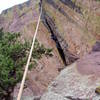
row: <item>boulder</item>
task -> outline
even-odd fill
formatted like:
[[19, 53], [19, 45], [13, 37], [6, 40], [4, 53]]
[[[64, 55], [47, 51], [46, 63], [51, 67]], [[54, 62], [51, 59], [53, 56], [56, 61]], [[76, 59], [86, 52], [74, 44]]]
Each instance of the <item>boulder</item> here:
[[[71, 65], [67, 67], [62, 71], [61, 72], [59, 76], [50, 84], [48, 88], [48, 92], [45, 93], [41, 98], [41, 100], [59, 100], [57, 97], [61, 97], [61, 99], [60, 100], [67, 100], [64, 98], [67, 98], [69, 100], [98, 100], [100, 99], [100, 95], [99, 95], [95, 93], [95, 89], [99, 86], [100, 86], [100, 52], [94, 52], [92, 53], [87, 55], [78, 60], [76, 63], [74, 63]], [[55, 99], [56, 98], [58, 99]]]

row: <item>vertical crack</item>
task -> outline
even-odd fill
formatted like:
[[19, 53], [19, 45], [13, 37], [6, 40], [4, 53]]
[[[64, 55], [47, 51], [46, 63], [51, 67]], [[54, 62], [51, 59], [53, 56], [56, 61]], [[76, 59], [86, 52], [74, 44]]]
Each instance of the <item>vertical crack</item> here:
[[51, 40], [52, 38], [55, 43], [60, 56], [65, 66], [68, 65], [69, 65], [78, 59], [78, 57], [70, 52], [68, 49], [68, 45], [64, 39], [59, 35], [62, 33], [59, 33], [55, 24], [53, 20], [46, 12], [44, 8], [41, 10], [43, 10], [42, 13], [42, 17], [41, 18], [43, 23], [48, 30], [51, 34]]
[[66, 65], [67, 65], [64, 53], [62, 48], [61, 47], [61, 46], [56, 36], [53, 32], [53, 31], [47, 21], [46, 19], [46, 24], [47, 24], [49, 29], [51, 33], [51, 37], [54, 41], [55, 43], [60, 56], [65, 66]]

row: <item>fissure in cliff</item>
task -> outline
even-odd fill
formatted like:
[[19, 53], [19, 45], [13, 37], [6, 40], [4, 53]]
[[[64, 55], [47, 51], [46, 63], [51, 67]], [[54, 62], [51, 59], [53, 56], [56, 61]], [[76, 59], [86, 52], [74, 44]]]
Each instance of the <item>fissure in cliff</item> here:
[[65, 66], [70, 64], [77, 60], [78, 58], [74, 55], [70, 53], [68, 49], [68, 45], [65, 40], [61, 37], [59, 32], [52, 18], [46, 13], [45, 9], [43, 9], [42, 17], [42, 21], [43, 23], [51, 34], [51, 39], [53, 39], [55, 43], [60, 56]]
[[51, 39], [53, 39], [55, 43], [60, 56], [65, 66], [66, 65], [67, 65], [64, 53], [62, 48], [59, 42], [57, 37], [54, 33], [49, 24], [47, 20], [46, 19], [46, 24], [47, 24], [49, 29], [51, 33]]
[[[67, 65], [65, 56], [62, 48], [56, 35], [56, 31], [54, 25], [51, 24], [55, 24], [54, 23], [50, 21], [49, 23], [50, 18], [48, 17], [47, 17], [46, 13], [43, 13], [42, 20], [44, 24], [50, 32], [51, 34], [51, 38], [55, 43], [60, 56], [65, 66], [66, 65]], [[44, 17], [44, 15], [45, 15], [45, 16]]]

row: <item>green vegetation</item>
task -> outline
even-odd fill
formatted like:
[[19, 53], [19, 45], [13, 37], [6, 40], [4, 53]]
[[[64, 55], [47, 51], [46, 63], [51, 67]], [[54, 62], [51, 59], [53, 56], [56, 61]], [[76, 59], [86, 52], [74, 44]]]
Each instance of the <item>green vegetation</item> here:
[[45, 48], [44, 45], [39, 43], [37, 39], [35, 42], [35, 43], [32, 55], [32, 57], [31, 61], [32, 61], [29, 67], [29, 69], [31, 69], [37, 65], [37, 60], [41, 59], [43, 55], [48, 56], [53, 56], [52, 53], [52, 49], [48, 48]]
[[[29, 52], [30, 47], [30, 43], [26, 42], [26, 41], [23, 43], [20, 42], [20, 35], [19, 33], [15, 33], [3, 32], [3, 29], [0, 29], [0, 100], [11, 100], [11, 93], [13, 90], [15, 85], [20, 81], [21, 81], [22, 76], [24, 68], [23, 66], [26, 64], [27, 57]], [[37, 40], [36, 39], [34, 50], [32, 56], [30, 67], [29, 69], [30, 69], [37, 65], [37, 61], [35, 60], [39, 60], [44, 55], [46, 55], [51, 56], [52, 54], [52, 49], [49, 49], [45, 48], [42, 44], [41, 46]]]

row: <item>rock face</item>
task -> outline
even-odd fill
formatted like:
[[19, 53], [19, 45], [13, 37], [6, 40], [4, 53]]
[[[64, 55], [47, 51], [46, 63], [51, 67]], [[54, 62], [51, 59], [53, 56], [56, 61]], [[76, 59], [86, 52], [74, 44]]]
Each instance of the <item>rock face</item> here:
[[55, 81], [52, 82], [48, 89], [48, 92], [43, 95], [41, 99], [42, 100], [98, 100], [100, 99], [100, 95], [97, 95], [95, 92], [96, 87], [99, 86], [100, 86], [100, 52], [94, 52], [90, 54], [85, 56], [81, 59], [79, 60], [75, 63], [69, 66], [63, 70], [60, 74], [55, 80]]
[[[39, 98], [46, 91], [48, 86], [54, 79], [59, 73], [59, 72], [66, 67], [63, 66], [69, 65], [76, 61], [77, 59], [82, 58], [84, 61], [83, 55], [85, 55], [89, 52], [91, 51], [92, 47], [95, 43], [95, 42], [100, 40], [100, 2], [95, 0], [42, 0], [42, 4], [43, 11], [39, 28], [37, 38], [39, 42], [43, 44], [47, 47], [49, 48], [53, 48], [53, 57], [44, 57], [39, 61], [38, 62], [38, 66], [30, 71], [28, 73], [28, 79], [26, 82], [26, 88], [24, 89], [23, 96], [25, 99], [29, 97], [35, 98], [33, 97]], [[0, 16], [0, 28], [3, 27], [5, 31], [16, 32], [20, 32], [22, 35], [21, 39], [22, 41], [25, 37], [26, 40], [31, 40], [34, 34], [39, 14], [39, 8], [40, 10], [39, 1], [41, 0], [29, 0], [29, 1], [19, 5], [17, 5], [2, 12]], [[86, 89], [87, 90], [87, 88], [83, 86], [85, 84], [87, 87], [88, 82], [85, 81], [85, 79], [90, 82], [90, 81], [87, 76], [83, 75], [83, 79], [81, 75], [83, 73], [83, 74], [87, 74], [86, 70], [86, 66], [81, 67], [77, 68], [77, 71], [81, 73], [80, 74], [75, 71], [76, 69], [77, 64], [75, 62], [75, 64], [65, 69], [68, 73], [65, 73], [66, 77], [69, 81], [73, 81], [69, 78], [73, 78], [75, 74], [76, 77], [75, 82], [76, 80], [75, 86], [76, 88], [80, 87], [78, 85], [82, 84], [82, 89]], [[60, 99], [65, 100], [69, 99], [65, 97], [61, 94], [54, 92], [50, 90], [50, 94], [54, 94], [52, 98], [53, 98], [57, 97], [58, 98], [53, 100], [62, 100]], [[83, 96], [86, 97], [88, 92], [92, 97], [92, 93], [90, 93], [98, 83], [97, 79], [94, 84], [93, 82], [93, 88], [91, 85], [91, 91], [87, 91], [86, 96], [83, 92], [81, 92], [85, 95]], [[91, 68], [89, 64], [89, 73], [93, 73], [97, 71], [98, 69], [97, 65], [96, 64], [96, 69], [94, 72], [94, 67]], [[15, 86], [14, 94], [15, 99], [16, 97], [19, 89], [19, 85]], [[72, 87], [68, 88], [70, 92], [65, 92], [67, 93], [71, 93], [74, 95], [66, 95], [69, 96], [75, 96], [75, 99], [77, 100], [77, 97], [71, 92], [76, 92], [74, 90], [72, 91]], [[92, 51], [97, 51], [98, 48], [100, 48], [97, 43]], [[99, 53], [94, 53], [90, 55], [92, 56], [87, 56], [87, 59], [95, 56], [96, 54], [99, 55]], [[45, 100], [52, 100], [49, 94], [49, 98]], [[64, 84], [69, 82], [65, 82], [62, 78]], [[63, 70], [61, 75], [62, 75], [64, 71]], [[90, 61], [92, 64], [92, 59]], [[78, 80], [80, 82], [77, 84]], [[78, 95], [76, 95], [80, 97], [82, 96]], [[78, 92], [75, 93], [78, 94]], [[73, 87], [74, 89], [74, 84]], [[44, 100], [46, 99], [41, 99]]]
[[[99, 20], [100, 20], [99, 12], [98, 12], [100, 9], [100, 2], [96, 2], [95, 0], [90, 1], [88, 0], [68, 0], [43, 0], [43, 15], [45, 20], [45, 24], [50, 28], [48, 29], [54, 30], [53, 33], [57, 38], [60, 44], [63, 49], [65, 55], [65, 59], [66, 57], [68, 58], [67, 52], [68, 50], [75, 55], [75, 54], [81, 57], [82, 56], [88, 52], [90, 51], [91, 47], [95, 42], [98, 38], [99, 41], [100, 37], [100, 24]], [[96, 20], [97, 18], [98, 20], [98, 21]], [[67, 43], [67, 46], [65, 44]], [[67, 51], [66, 48], [66, 46], [67, 47]], [[50, 20], [51, 19], [53, 20]], [[95, 26], [97, 27], [94, 27]]]
[[[61, 70], [64, 66], [63, 62], [60, 57], [55, 45], [55, 44], [51, 38], [51, 36], [47, 29], [45, 27], [41, 21], [40, 26], [38, 32], [37, 38], [39, 42], [45, 46], [45, 47], [49, 48], [53, 48], [53, 57], [44, 57], [39, 61], [38, 62], [38, 66], [37, 66], [30, 71], [28, 73], [28, 80], [26, 82], [26, 87], [28, 87], [24, 89], [23, 96], [24, 98], [33, 97], [31, 98], [35, 97], [33, 96], [38, 97], [43, 94], [47, 87], [50, 82], [58, 75], [59, 71], [60, 68]], [[0, 16], [0, 27], [3, 27], [5, 31], [18, 32], [20, 32], [22, 35], [21, 39], [25, 38], [27, 40], [32, 40], [37, 22], [37, 21], [39, 14], [39, 4], [38, 6], [39, 0], [32, 0], [23, 4], [15, 6], [14, 7], [4, 11], [2, 13]], [[19, 87], [19, 85], [18, 84], [15, 88], [13, 96], [16, 98], [18, 93]]]

